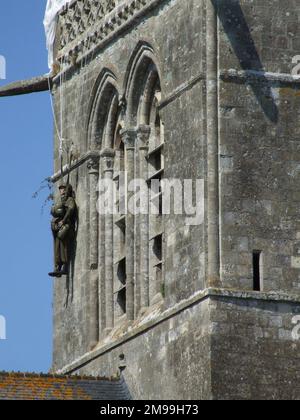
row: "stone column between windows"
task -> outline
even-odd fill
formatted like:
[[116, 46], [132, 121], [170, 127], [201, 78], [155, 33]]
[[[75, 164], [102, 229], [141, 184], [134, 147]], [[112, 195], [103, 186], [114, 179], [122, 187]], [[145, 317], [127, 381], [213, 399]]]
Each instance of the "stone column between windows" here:
[[98, 228], [99, 218], [97, 209], [98, 191], [99, 169], [99, 155], [89, 159], [87, 164], [89, 176], [89, 231], [89, 272], [90, 282], [89, 302], [90, 306], [89, 310], [90, 322], [90, 347], [92, 348], [97, 345], [99, 337], [99, 310], [98, 289], [99, 285], [98, 266], [98, 242], [99, 232]]
[[[135, 243], [134, 239], [135, 217], [127, 208], [126, 223], [126, 311], [128, 320], [134, 320], [134, 294], [135, 272], [134, 249]], [[128, 191], [128, 185], [134, 180], [135, 168], [135, 149], [137, 134], [136, 129], [126, 129], [121, 132], [124, 143], [126, 152], [126, 157], [127, 189], [127, 206], [128, 208], [128, 203], [133, 193]]]
[[[99, 217], [99, 230], [98, 253], [98, 262], [99, 284], [99, 341], [101, 341], [104, 337], [105, 330], [106, 326], [106, 295], [105, 272], [105, 215], [103, 212], [99, 212], [100, 209], [98, 209]], [[99, 181], [103, 180], [104, 177], [103, 172], [103, 162], [100, 156], [99, 173]]]
[[139, 262], [140, 268], [140, 283], [141, 296], [140, 309], [142, 313], [149, 305], [149, 193], [148, 186], [146, 183], [148, 176], [148, 164], [147, 157], [149, 150], [149, 139], [151, 131], [150, 126], [143, 125], [138, 128], [137, 135], [137, 144], [139, 156], [139, 179], [146, 181], [141, 195], [142, 199], [141, 207], [141, 211], [138, 217], [138, 225], [140, 233], [140, 258]]
[[[134, 234], [134, 258], [135, 266], [134, 268], [135, 272], [134, 277], [135, 281], [134, 286], [134, 319], [138, 318], [141, 308], [141, 267], [140, 263], [141, 255], [140, 253], [141, 249], [141, 243], [140, 220], [140, 216], [139, 212], [135, 212], [139, 209], [135, 208]], [[135, 158], [134, 179], [139, 180], [140, 178], [140, 160], [138, 144], [138, 137], [136, 140], [135, 154]], [[135, 206], [139, 204], [135, 201]]]
[[[108, 334], [114, 328], [114, 307], [113, 296], [114, 290], [113, 267], [114, 262], [113, 259], [114, 254], [113, 249], [113, 214], [114, 198], [112, 194], [108, 210], [105, 215], [105, 285], [106, 319], [106, 323], [105, 334]], [[104, 177], [105, 181], [111, 183], [108, 185], [113, 186], [113, 181], [114, 161], [115, 153], [113, 149], [104, 149], [101, 153], [101, 157]]]

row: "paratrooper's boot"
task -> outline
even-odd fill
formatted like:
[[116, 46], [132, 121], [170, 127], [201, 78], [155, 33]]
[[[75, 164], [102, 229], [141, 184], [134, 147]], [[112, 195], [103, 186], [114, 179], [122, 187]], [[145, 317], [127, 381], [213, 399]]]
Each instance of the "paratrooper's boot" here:
[[61, 268], [60, 266], [56, 266], [54, 271], [49, 273], [48, 275], [51, 277], [55, 277], [58, 278], [62, 276]]

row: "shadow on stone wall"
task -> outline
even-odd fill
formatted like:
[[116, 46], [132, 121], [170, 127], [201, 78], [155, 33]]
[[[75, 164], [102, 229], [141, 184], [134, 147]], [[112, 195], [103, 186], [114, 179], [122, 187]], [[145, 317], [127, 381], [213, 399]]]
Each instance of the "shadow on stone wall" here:
[[76, 213], [76, 225], [75, 234], [73, 239], [70, 244], [70, 255], [69, 272], [67, 276], [66, 285], [67, 294], [66, 296], [65, 307], [67, 308], [69, 304], [69, 303], [73, 301], [74, 289], [74, 283], [75, 267], [75, 263], [77, 248], [77, 239], [79, 224], [79, 211], [77, 206]]
[[[226, 34], [243, 70], [253, 70], [266, 74], [257, 50], [244, 14], [240, 4], [239, 0], [212, 0], [218, 16]], [[277, 123], [279, 118], [277, 105], [274, 99], [270, 82], [262, 76], [259, 81], [248, 81], [263, 111], [269, 120], [274, 123]]]

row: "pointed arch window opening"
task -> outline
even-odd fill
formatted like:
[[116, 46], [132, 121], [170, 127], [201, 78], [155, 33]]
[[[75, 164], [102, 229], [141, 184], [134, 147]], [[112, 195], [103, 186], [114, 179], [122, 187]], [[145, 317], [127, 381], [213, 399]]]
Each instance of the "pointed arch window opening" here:
[[125, 157], [125, 146], [121, 134], [123, 127], [120, 121], [120, 115], [116, 125], [114, 136], [115, 162], [114, 171], [114, 180], [116, 188], [116, 200], [115, 205], [118, 213], [115, 216], [114, 231], [115, 245], [116, 243], [115, 251], [117, 256], [115, 264], [115, 308], [116, 322], [126, 316], [127, 311], [126, 308], [127, 283], [126, 266], [126, 179], [125, 174], [126, 170]]
[[[147, 235], [140, 236], [139, 240], [144, 242], [147, 258], [139, 256], [136, 242], [133, 247], [135, 266], [139, 265], [139, 281], [144, 283], [134, 298], [136, 307], [134, 317], [138, 316], [140, 307], [148, 306], [156, 302], [156, 298], [163, 297], [164, 285], [164, 261], [165, 257], [164, 242], [164, 223], [162, 211], [162, 193], [161, 182], [163, 178], [165, 169], [164, 148], [164, 124], [159, 109], [159, 104], [161, 100], [161, 90], [159, 78], [155, 65], [151, 62], [148, 68], [144, 67], [144, 73], [139, 71], [144, 83], [139, 84], [138, 77], [133, 84], [140, 87], [135, 90], [133, 85], [134, 98], [130, 109], [134, 111], [135, 117], [127, 110], [128, 118], [126, 130], [136, 126], [138, 130], [149, 129], [150, 135], [146, 145], [136, 148], [135, 157], [136, 174], [143, 173], [143, 179], [147, 181], [149, 205], [156, 205], [157, 211], [156, 215], [148, 214], [143, 220], [143, 226], [147, 225]], [[117, 211], [110, 220], [109, 226], [112, 218], [112, 235], [108, 234], [108, 237], [112, 236], [112, 268], [113, 298], [112, 323], [109, 328], [118, 325], [126, 315], [130, 319], [130, 311], [127, 307], [127, 291], [130, 298], [130, 256], [126, 247], [126, 237], [131, 229], [127, 228], [127, 186], [126, 171], [127, 151], [122, 138], [124, 127], [123, 112], [120, 108], [119, 96], [115, 86], [106, 89], [98, 106], [100, 119], [94, 118], [94, 135], [96, 135], [99, 148], [102, 140], [102, 149], [113, 149], [114, 155], [112, 159], [113, 165], [111, 177], [116, 187], [115, 207]], [[147, 280], [141, 267], [146, 260], [147, 264]], [[105, 237], [103, 237], [104, 243], [99, 245], [103, 247], [105, 256], [107, 252]], [[152, 189], [152, 181], [158, 181], [158, 190]], [[148, 305], [144, 299], [138, 293], [148, 294]], [[104, 277], [101, 281], [105, 283], [105, 287], [101, 289], [106, 294], [107, 281]], [[100, 164], [100, 177], [105, 176]], [[110, 318], [106, 307], [105, 319]], [[127, 265], [129, 271], [127, 288]], [[105, 296], [106, 304], [111, 300]], [[140, 226], [138, 236], [143, 230]], [[107, 218], [101, 223], [107, 224]], [[98, 261], [100, 267], [102, 261]], [[130, 122], [130, 118], [135, 118]]]
[[150, 250], [149, 255], [150, 264], [149, 269], [150, 283], [150, 303], [161, 297], [164, 297], [164, 246], [164, 224], [162, 210], [162, 189], [161, 184], [164, 174], [165, 169], [164, 154], [164, 125], [159, 110], [159, 104], [161, 100], [161, 94], [159, 81], [155, 88], [155, 92], [152, 104], [150, 120], [151, 134], [149, 144], [149, 150], [147, 158], [148, 159], [149, 175], [148, 181], [149, 191], [150, 206], [154, 206], [156, 215], [150, 214], [149, 233]]

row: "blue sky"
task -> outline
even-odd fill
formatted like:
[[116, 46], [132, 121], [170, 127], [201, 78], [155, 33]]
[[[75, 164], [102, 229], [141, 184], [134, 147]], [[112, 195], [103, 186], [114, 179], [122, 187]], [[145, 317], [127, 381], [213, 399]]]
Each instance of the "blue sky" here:
[[[0, 340], [0, 370], [31, 371], [48, 371], [51, 366], [52, 348], [52, 280], [46, 276], [52, 265], [52, 240], [49, 228], [49, 207], [42, 216], [41, 211], [46, 194], [42, 194], [37, 200], [32, 199], [32, 194], [39, 188], [41, 181], [52, 173], [52, 138], [53, 128], [49, 94], [45, 93], [34, 94], [10, 98], [0, 98], [1, 147], [0, 176], [2, 186], [0, 212], [1, 233], [0, 238], [0, 315], [5, 316], [7, 324], [7, 341]], [[46, 0], [12, 0], [1, 2], [0, 25], [0, 55], [5, 56], [7, 64], [7, 81], [0, 80], [0, 86], [13, 81], [47, 73], [48, 71], [43, 24], [43, 18]]]

